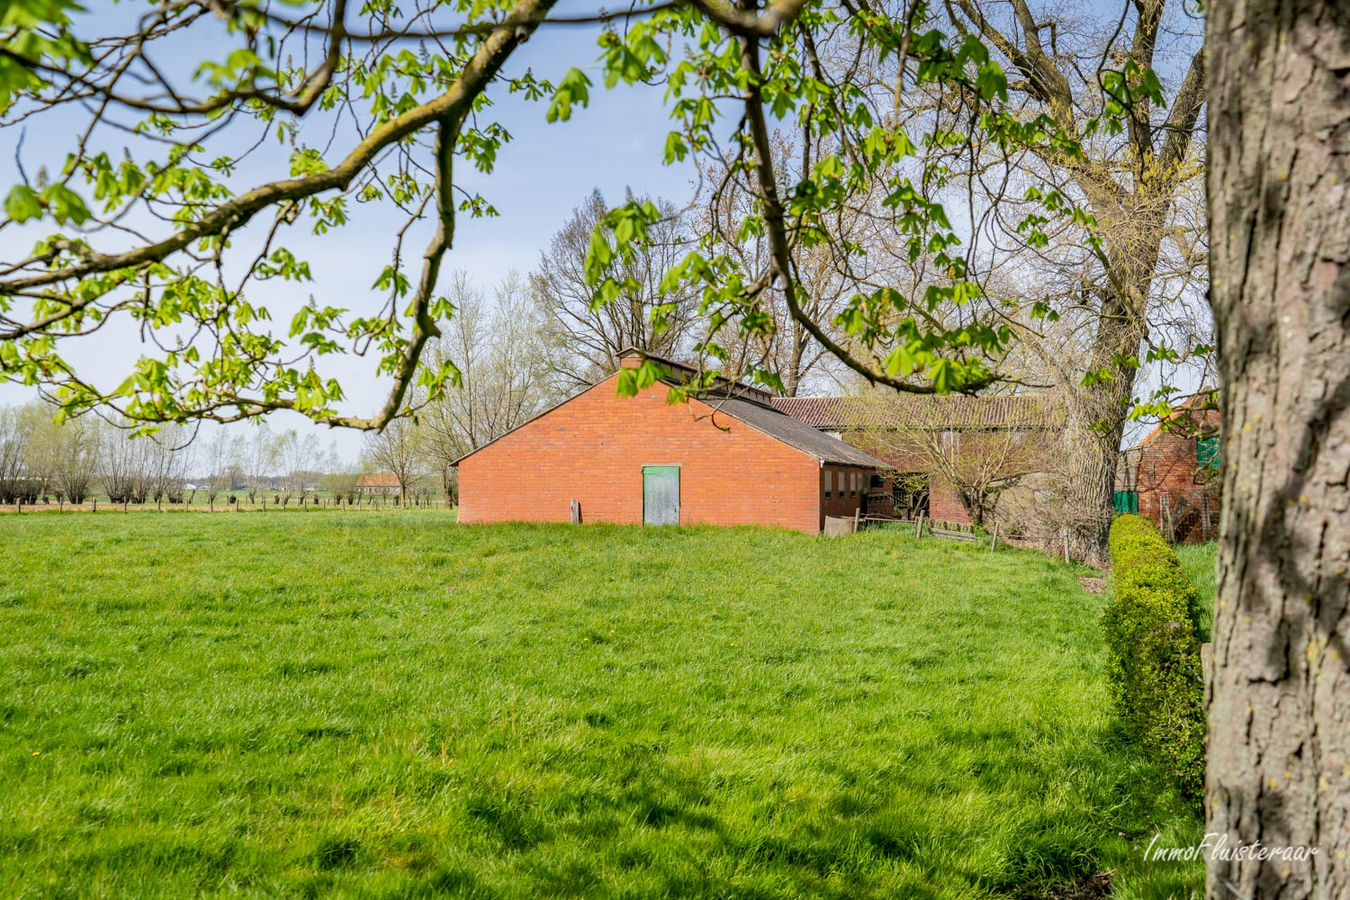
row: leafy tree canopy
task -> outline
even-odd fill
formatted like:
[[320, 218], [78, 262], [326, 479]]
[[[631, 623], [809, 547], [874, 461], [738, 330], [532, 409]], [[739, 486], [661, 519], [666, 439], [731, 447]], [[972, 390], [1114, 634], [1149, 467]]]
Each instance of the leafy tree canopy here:
[[[44, 388], [68, 414], [107, 408], [143, 425], [199, 419], [233, 421], [287, 408], [332, 425], [380, 429], [419, 398], [435, 398], [460, 378], [453, 358], [424, 365], [423, 350], [456, 311], [442, 288], [441, 267], [460, 219], [495, 215], [490, 198], [463, 191], [454, 179], [456, 164], [491, 173], [510, 134], [493, 116], [492, 99], [511, 92], [536, 102], [547, 121], [566, 120], [619, 83], [662, 83], [672, 124], [663, 146], [666, 163], [701, 157], [754, 184], [753, 208], [739, 224], [744, 238], [764, 238], [771, 252], [763, 270], [751, 271], [710, 241], [685, 255], [662, 275], [669, 294], [698, 294], [705, 385], [738, 342], [775, 326], [762, 307], [771, 288], [824, 348], [869, 380], [906, 392], [976, 391], [1005, 377], [998, 367], [1015, 339], [1015, 318], [1053, 313], [986, 296], [944, 197], [958, 159], [976, 145], [1008, 155], [1030, 148], [1071, 165], [1092, 135], [1117, 134], [1164, 100], [1157, 76], [1133, 63], [1100, 71], [1097, 110], [1071, 124], [1008, 103], [1009, 77], [981, 30], [946, 27], [928, 3], [686, 0], [638, 0], [620, 12], [579, 11], [551, 0], [180, 0], [146, 3], [125, 33], [89, 33], [89, 19], [72, 0], [9, 0], [0, 6], [0, 113], [6, 126], [40, 122], [56, 110], [78, 108], [86, 121], [53, 174], [20, 172], [4, 190], [4, 228], [24, 222], [45, 232], [25, 258], [0, 264], [0, 373]], [[386, 298], [383, 309], [345, 309], [312, 300], [282, 325], [250, 297], [250, 286], [269, 281], [307, 282], [316, 263], [287, 247], [302, 228], [318, 234], [357, 225], [367, 204], [396, 208], [409, 220], [372, 259], [372, 286]], [[869, 248], [830, 227], [842, 211], [868, 203], [886, 211], [898, 228], [904, 257], [924, 264], [923, 277], [884, 283], [862, 279], [830, 322], [812, 319], [796, 267], [797, 254], [824, 249], [847, 266]], [[591, 237], [585, 267], [598, 306], [630, 290], [624, 265], [664, 215], [655, 204], [635, 200], [607, 211]], [[82, 375], [79, 339], [119, 317], [136, 323], [145, 345], [140, 359], [119, 385], [101, 387]], [[553, 78], [503, 72], [538, 28], [603, 22], [597, 48], [576, 47], [577, 66]], [[393, 389], [369, 417], [343, 414], [344, 386], [313, 367], [322, 356], [373, 353]], [[1030, 186], [1023, 199], [1033, 209], [1019, 227], [1033, 244], [1049, 222], [1073, 220], [1092, 237], [1092, 216], [1048, 184]], [[814, 152], [793, 175], [772, 164], [771, 133], [781, 125], [811, 134]], [[283, 147], [290, 170], [241, 189], [231, 178], [264, 141]], [[200, 63], [184, 79], [162, 68], [168, 47], [200, 47]], [[898, 113], [901, 95], [914, 90], [935, 98], [923, 129]], [[97, 128], [127, 132], [122, 159], [93, 148]], [[420, 254], [403, 240], [413, 223], [426, 219], [436, 228]], [[662, 374], [655, 363], [625, 374], [630, 392]], [[898, 73], [892, 85], [866, 76], [868, 65], [889, 61]], [[746, 373], [772, 386], [779, 377], [767, 364]], [[1036, 60], [1021, 60], [1018, 80], [1039, 78]], [[600, 86], [582, 69], [598, 56]]]

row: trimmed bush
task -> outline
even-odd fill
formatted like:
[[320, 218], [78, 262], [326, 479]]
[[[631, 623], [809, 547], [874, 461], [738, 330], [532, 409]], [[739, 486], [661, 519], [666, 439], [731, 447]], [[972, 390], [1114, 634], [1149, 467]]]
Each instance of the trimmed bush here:
[[1203, 792], [1206, 721], [1200, 643], [1197, 637], [1198, 596], [1172, 548], [1163, 540], [1149, 520], [1135, 514], [1117, 517], [1109, 535], [1113, 570], [1114, 595], [1103, 616], [1108, 655], [1107, 675], [1115, 705], [1127, 730], [1190, 797], [1200, 797]]

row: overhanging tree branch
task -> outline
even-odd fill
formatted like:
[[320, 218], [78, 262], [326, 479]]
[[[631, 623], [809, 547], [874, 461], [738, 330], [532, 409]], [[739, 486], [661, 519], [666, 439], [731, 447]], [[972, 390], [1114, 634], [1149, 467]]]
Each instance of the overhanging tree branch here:
[[[871, 382], [908, 393], [935, 393], [936, 389], [930, 384], [914, 384], [891, 376], [863, 363], [825, 332], [821, 325], [803, 310], [798, 293], [787, 226], [774, 172], [769, 135], [764, 113], [758, 37], [742, 37], [741, 42], [741, 62], [749, 78], [744, 97], [745, 115], [752, 145], [758, 192], [771, 251], [770, 283], [779, 282], [787, 306], [792, 316], [829, 352], [851, 369]], [[976, 391], [998, 379], [994, 375], [963, 385], [965, 390]]]
[[[13, 294], [93, 274], [158, 262], [202, 238], [237, 230], [247, 224], [259, 211], [276, 204], [310, 197], [330, 190], [345, 190], [381, 150], [443, 119], [463, 117], [515, 49], [538, 27], [539, 13], [552, 7], [558, 0], [520, 0], [503, 22], [486, 38], [462, 72], [454, 86], [435, 99], [403, 113], [376, 128], [335, 167], [306, 177], [271, 182], [250, 190], [216, 208], [163, 241], [116, 254], [92, 253], [81, 263], [27, 277], [0, 280], [0, 295]], [[31, 331], [24, 329], [0, 334], [0, 339], [13, 339]]]

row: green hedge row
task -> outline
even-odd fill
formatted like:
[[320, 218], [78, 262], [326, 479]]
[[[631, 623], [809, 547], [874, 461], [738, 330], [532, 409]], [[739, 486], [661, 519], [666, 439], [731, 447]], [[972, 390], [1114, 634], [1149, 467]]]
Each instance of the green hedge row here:
[[1113, 699], [1126, 728], [1189, 797], [1200, 797], [1203, 793], [1206, 725], [1200, 643], [1197, 637], [1198, 596], [1172, 548], [1162, 538], [1149, 520], [1137, 515], [1122, 515], [1115, 520], [1110, 533], [1110, 552], [1113, 569], [1114, 597], [1104, 613], [1103, 621], [1108, 651], [1108, 677]]

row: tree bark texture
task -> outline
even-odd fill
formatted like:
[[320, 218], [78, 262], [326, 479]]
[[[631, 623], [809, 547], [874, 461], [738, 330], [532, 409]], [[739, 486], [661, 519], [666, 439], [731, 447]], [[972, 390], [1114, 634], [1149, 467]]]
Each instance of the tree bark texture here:
[[1130, 368], [1116, 368], [1116, 380], [1076, 390], [1068, 394], [1070, 419], [1063, 452], [1056, 473], [1062, 495], [1051, 521], [1053, 533], [1044, 536], [1048, 546], [1058, 547], [1058, 529], [1063, 528], [1067, 534], [1070, 557], [1096, 565], [1109, 565], [1107, 541], [1114, 516], [1112, 501], [1125, 421], [1130, 408], [1136, 372]]
[[1350, 9], [1342, 0], [1218, 0], [1208, 5], [1210, 135], [1208, 176], [1212, 258], [1212, 291], [1223, 383], [1223, 496], [1212, 679], [1208, 703], [1207, 830], [1247, 845], [1317, 847], [1310, 861], [1209, 859], [1209, 898], [1350, 898], [1350, 618], [1347, 582], [1350, 557], [1350, 197]]

